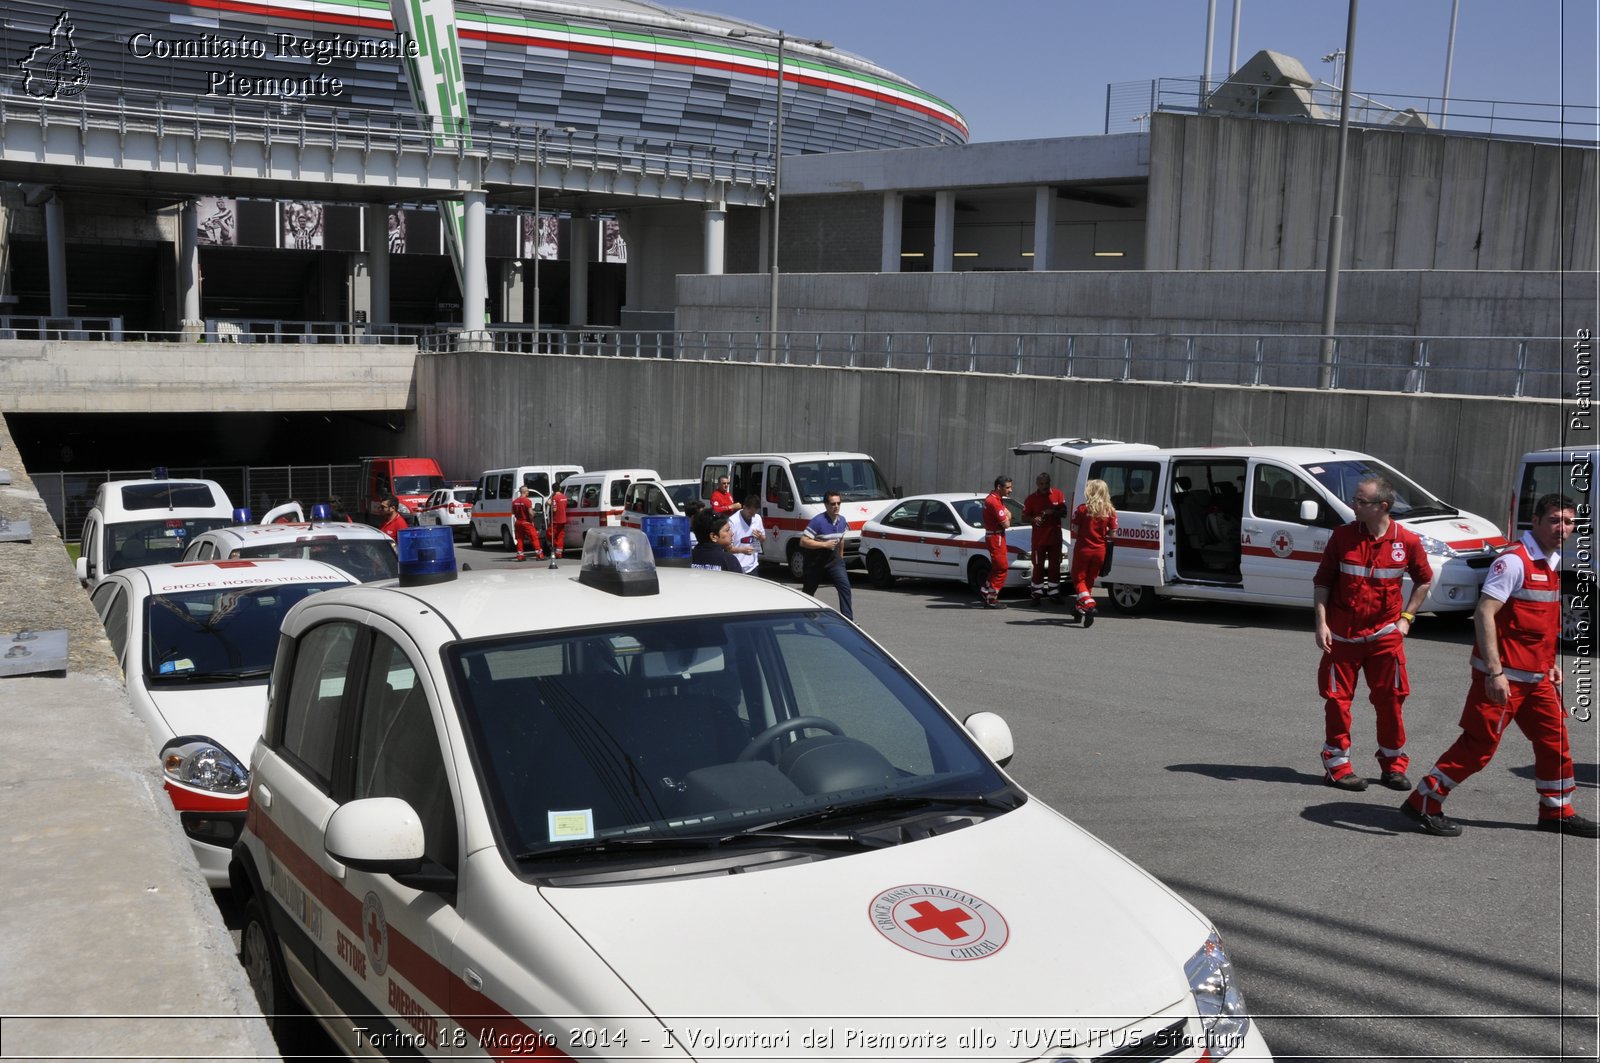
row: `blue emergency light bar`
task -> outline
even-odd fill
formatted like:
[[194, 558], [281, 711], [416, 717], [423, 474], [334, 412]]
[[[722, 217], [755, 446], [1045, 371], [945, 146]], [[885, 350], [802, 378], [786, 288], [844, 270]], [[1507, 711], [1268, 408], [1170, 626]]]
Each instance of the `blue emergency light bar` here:
[[233, 509], [232, 518], [235, 524], [249, 524], [253, 522], [253, 517], [252, 512], [249, 508], [243, 507], [237, 507]]
[[317, 504], [312, 506], [310, 519], [313, 521], [328, 521], [332, 519], [331, 508], [326, 504]]
[[457, 579], [457, 572], [452, 529], [443, 525], [402, 529], [396, 539], [399, 569], [399, 582], [401, 586], [417, 586], [451, 581]]

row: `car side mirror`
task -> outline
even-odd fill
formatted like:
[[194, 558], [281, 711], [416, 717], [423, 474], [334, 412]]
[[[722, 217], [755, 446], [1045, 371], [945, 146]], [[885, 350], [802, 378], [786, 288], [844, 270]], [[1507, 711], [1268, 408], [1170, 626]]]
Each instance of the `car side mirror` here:
[[985, 711], [968, 716], [963, 723], [985, 754], [1002, 767], [1007, 766], [1014, 754], [1013, 737], [1008, 725], [1002, 717], [995, 713]]
[[75, 568], [77, 577], [81, 583], [86, 584], [90, 578], [90, 571], [88, 558], [81, 556], [76, 561]]
[[1314, 523], [1318, 518], [1320, 508], [1317, 502], [1309, 498], [1300, 502], [1298, 516], [1300, 523]]
[[324, 831], [324, 849], [330, 857], [357, 870], [403, 876], [421, 868], [424, 855], [424, 832], [419, 818], [407, 801], [392, 797], [375, 797], [348, 802], [333, 812]]

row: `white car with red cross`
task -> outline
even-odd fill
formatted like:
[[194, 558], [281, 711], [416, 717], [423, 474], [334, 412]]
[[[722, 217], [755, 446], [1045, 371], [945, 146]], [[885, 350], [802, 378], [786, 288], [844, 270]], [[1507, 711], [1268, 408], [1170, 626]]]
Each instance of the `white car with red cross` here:
[[[964, 582], [976, 593], [987, 584], [992, 566], [982, 516], [985, 496], [968, 492], [921, 495], [897, 500], [862, 526], [860, 549], [869, 579], [877, 586], [887, 587], [899, 578], [918, 578]], [[1012, 520], [1006, 533], [1008, 566], [1005, 588], [1028, 587], [1032, 571], [1031, 555], [1033, 530], [1018, 499], [1008, 497], [1004, 500]]]
[[265, 718], [267, 680], [278, 642], [278, 626], [290, 607], [307, 597], [356, 582], [348, 573], [322, 562], [271, 558], [171, 563], [113, 571], [92, 589], [91, 599], [125, 675], [126, 690], [134, 711], [149, 731], [163, 771], [163, 781], [209, 886], [226, 888], [232, 848], [242, 829], [247, 802], [248, 760]]
[[[1007, 778], [1012, 735], [999, 716], [982, 711], [960, 722], [862, 630], [794, 588], [717, 571], [655, 568], [643, 533], [622, 527], [588, 534], [580, 570], [454, 573], [447, 529], [401, 532], [401, 581], [316, 596], [287, 617], [266, 729], [253, 758], [251, 814], [231, 872], [246, 909], [242, 956], [267, 1016], [307, 1006], [348, 1051], [499, 1057], [520, 1053], [603, 1059], [911, 1058], [1000, 1058], [1100, 1057], [1116, 1047], [1176, 1060], [1268, 1058], [1212, 923], [1184, 900]], [[1018, 1045], [1019, 1030], [1044, 1028], [1044, 1040]], [[994, 1043], [975, 1051], [974, 1028]]]

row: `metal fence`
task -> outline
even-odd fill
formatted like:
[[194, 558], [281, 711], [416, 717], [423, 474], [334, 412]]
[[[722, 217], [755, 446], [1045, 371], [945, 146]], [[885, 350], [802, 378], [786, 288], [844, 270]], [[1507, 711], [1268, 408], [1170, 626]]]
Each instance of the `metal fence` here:
[[[429, 352], [493, 351], [503, 353], [542, 353], [1051, 377], [1304, 388], [1322, 387], [1322, 338], [1316, 335], [1152, 333], [1134, 334], [1044, 333], [780, 332], [775, 339], [765, 331], [653, 332], [614, 329], [542, 330], [536, 338], [531, 330], [508, 326], [479, 330], [456, 330], [423, 337], [418, 346]], [[1334, 338], [1328, 384], [1334, 389], [1543, 398], [1562, 398], [1565, 340], [1551, 337], [1413, 337], [1347, 335]]]
[[[224, 490], [233, 505], [250, 507], [257, 520], [274, 506], [296, 499], [306, 508], [318, 503], [339, 500], [354, 513], [359, 493], [359, 464], [247, 467], [242, 466], [170, 468], [167, 473], [173, 479], [194, 478], [215, 480]], [[81, 538], [83, 521], [92, 507], [98, 488], [107, 481], [148, 478], [151, 469], [29, 473], [64, 540], [71, 542]]]

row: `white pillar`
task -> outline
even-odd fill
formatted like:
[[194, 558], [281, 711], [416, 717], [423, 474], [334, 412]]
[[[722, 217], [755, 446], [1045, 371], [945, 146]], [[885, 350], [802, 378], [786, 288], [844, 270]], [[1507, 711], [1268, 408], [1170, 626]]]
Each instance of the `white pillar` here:
[[364, 211], [364, 239], [368, 275], [369, 321], [374, 324], [390, 324], [390, 255], [388, 239], [388, 215], [391, 208], [383, 204], [367, 206]]
[[522, 259], [502, 260], [499, 280], [500, 286], [500, 302], [503, 309], [503, 320], [508, 323], [524, 323], [527, 319], [525, 312], [525, 280], [527, 267]]
[[575, 213], [570, 220], [568, 245], [569, 251], [569, 323], [573, 328], [588, 325], [587, 311], [588, 291], [588, 265], [592, 256], [593, 233], [595, 219]]
[[1032, 269], [1037, 271], [1054, 269], [1053, 249], [1058, 210], [1058, 199], [1052, 186], [1038, 186], [1035, 191], [1034, 232]]
[[880, 271], [886, 273], [898, 273], [901, 267], [901, 254], [903, 247], [903, 195], [896, 191], [886, 191], [883, 195], [883, 213], [881, 259]]
[[347, 257], [346, 296], [346, 321], [357, 327], [356, 331], [365, 331], [366, 325], [372, 321], [370, 256], [363, 252], [351, 252]]
[[[52, 193], [45, 205], [47, 240], [47, 267], [49, 286], [50, 314], [54, 317], [66, 317], [69, 309], [66, 273], [66, 234], [63, 202], [59, 193]], [[189, 219], [193, 225], [194, 215], [189, 213]]]
[[933, 260], [931, 268], [935, 272], [948, 272], [953, 270], [954, 231], [955, 211], [955, 198], [953, 190], [940, 190], [935, 193], [935, 214]]
[[179, 263], [179, 287], [182, 311], [181, 316], [184, 322], [198, 322], [201, 317], [201, 303], [197, 214], [197, 202], [191, 199], [184, 202], [181, 208]]
[[720, 200], [714, 205], [705, 210], [703, 223], [704, 241], [704, 272], [709, 275], [723, 275], [725, 271], [725, 226], [727, 214], [724, 203]]
[[486, 193], [479, 189], [464, 193], [465, 225], [463, 248], [463, 279], [464, 283], [462, 317], [463, 329], [482, 329], [486, 323], [488, 285], [487, 280], [485, 228], [486, 224]]

